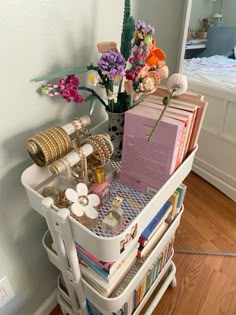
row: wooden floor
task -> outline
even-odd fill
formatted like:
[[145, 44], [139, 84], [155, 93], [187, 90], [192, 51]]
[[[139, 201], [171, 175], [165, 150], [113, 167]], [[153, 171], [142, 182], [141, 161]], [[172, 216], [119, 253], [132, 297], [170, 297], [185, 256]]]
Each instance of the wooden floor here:
[[[236, 315], [236, 257], [232, 257], [176, 253], [174, 259], [177, 269], [177, 288], [168, 288], [152, 315]], [[190, 173], [185, 182], [188, 188], [185, 200], [185, 210], [179, 227], [176, 236], [175, 245], [175, 249], [180, 250], [197, 250], [219, 252], [232, 252], [236, 253], [236, 204], [215, 188], [194, 173]], [[58, 309], [50, 315], [61, 315]]]

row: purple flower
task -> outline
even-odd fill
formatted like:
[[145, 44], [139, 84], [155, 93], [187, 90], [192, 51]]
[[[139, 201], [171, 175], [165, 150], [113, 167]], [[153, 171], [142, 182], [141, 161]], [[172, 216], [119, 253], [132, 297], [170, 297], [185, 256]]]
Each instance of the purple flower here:
[[144, 21], [138, 20], [136, 24], [136, 27], [140, 30], [145, 30], [146, 29], [146, 25]]
[[98, 62], [98, 66], [103, 72], [107, 73], [107, 77], [111, 80], [112, 80], [117, 76], [124, 76], [125, 61], [123, 56], [121, 53], [113, 51], [109, 50], [111, 51], [104, 52]]
[[155, 28], [150, 25], [147, 25], [147, 29], [146, 29], [149, 34], [154, 35], [155, 30], [153, 29]]

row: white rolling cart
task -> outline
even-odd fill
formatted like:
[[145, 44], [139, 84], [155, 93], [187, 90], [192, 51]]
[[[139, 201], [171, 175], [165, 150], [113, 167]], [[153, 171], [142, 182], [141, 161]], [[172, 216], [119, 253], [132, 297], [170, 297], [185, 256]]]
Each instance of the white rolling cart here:
[[[160, 209], [189, 173], [192, 168], [193, 161], [197, 148], [183, 161], [183, 162], [167, 181], [152, 198], [150, 198], [131, 189], [123, 187], [116, 180], [112, 185], [113, 190], [123, 190], [122, 193], [127, 197], [137, 198], [138, 203], [142, 205], [140, 211], [129, 213], [127, 209], [129, 205], [125, 204], [125, 220], [126, 224], [122, 231], [117, 235], [113, 235], [112, 232], [102, 230], [99, 225], [90, 230], [83, 226], [71, 216], [68, 209], [61, 209], [57, 211], [53, 208], [53, 200], [50, 198], [43, 198], [40, 193], [40, 187], [44, 184], [55, 182], [60, 186], [60, 178], [53, 178], [47, 169], [43, 169], [33, 165], [26, 169], [22, 175], [22, 182], [25, 187], [31, 207], [34, 209], [46, 219], [49, 230], [45, 234], [43, 238], [43, 245], [47, 252], [50, 261], [61, 271], [61, 275], [58, 281], [58, 301], [64, 314], [79, 315], [89, 314], [87, 306], [87, 300], [95, 306], [102, 315], [110, 315], [119, 311], [129, 299], [143, 278], [146, 273], [151, 267], [166, 246], [174, 236], [177, 228], [178, 228], [183, 211], [183, 207], [151, 253], [137, 271], [133, 278], [119, 296], [111, 297], [106, 297], [102, 295], [85, 280], [81, 275], [77, 254], [75, 246], [75, 242], [82, 246], [86, 250], [99, 259], [103, 261], [115, 261], [121, 259], [125, 253], [120, 251], [120, 243], [136, 224], [137, 230], [136, 236], [131, 241], [133, 244], [138, 242], [138, 238], [143, 230], [155, 215], [158, 209]], [[166, 273], [169, 273], [150, 305], [145, 314], [151, 314], [165, 292], [169, 285], [176, 287], [176, 277], [175, 279], [176, 268], [172, 260], [173, 252], [149, 290], [147, 291], [142, 300], [132, 314], [138, 315], [149, 298]], [[108, 210], [105, 206], [104, 213]], [[64, 282], [62, 285], [62, 278]]]

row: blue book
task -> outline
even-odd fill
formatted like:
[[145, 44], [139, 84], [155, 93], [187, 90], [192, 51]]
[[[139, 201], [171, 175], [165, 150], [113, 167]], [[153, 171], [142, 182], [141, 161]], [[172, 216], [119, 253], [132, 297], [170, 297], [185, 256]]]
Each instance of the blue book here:
[[144, 230], [141, 235], [141, 239], [142, 238], [147, 241], [150, 235], [160, 222], [162, 222], [162, 220], [172, 205], [170, 201], [168, 200], [161, 209], [160, 209], [152, 220]]

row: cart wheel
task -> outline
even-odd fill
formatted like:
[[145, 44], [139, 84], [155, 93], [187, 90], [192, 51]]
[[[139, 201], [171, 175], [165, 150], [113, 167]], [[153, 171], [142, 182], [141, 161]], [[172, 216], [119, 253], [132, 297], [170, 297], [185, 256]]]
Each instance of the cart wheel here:
[[176, 277], [174, 277], [171, 282], [170, 285], [172, 288], [175, 288], [177, 285]]

